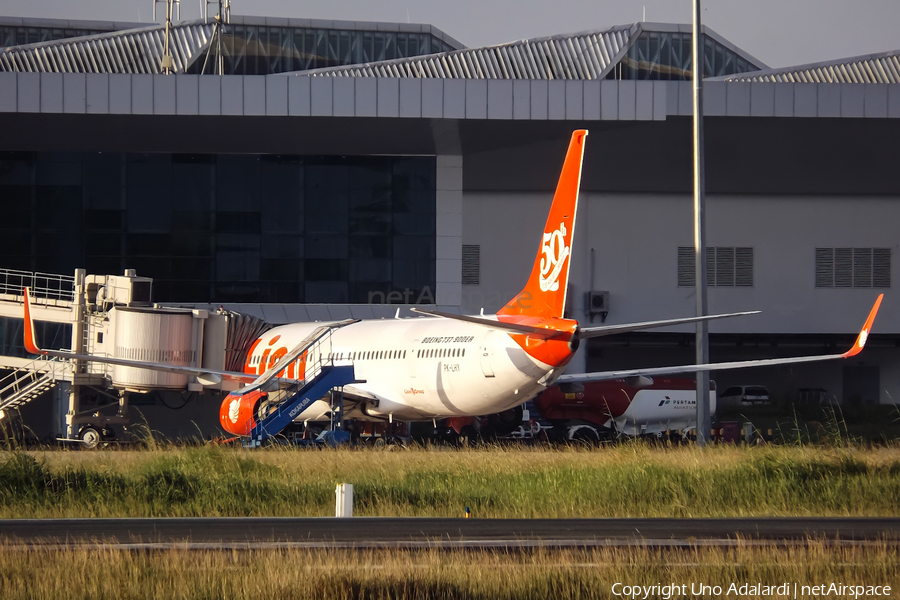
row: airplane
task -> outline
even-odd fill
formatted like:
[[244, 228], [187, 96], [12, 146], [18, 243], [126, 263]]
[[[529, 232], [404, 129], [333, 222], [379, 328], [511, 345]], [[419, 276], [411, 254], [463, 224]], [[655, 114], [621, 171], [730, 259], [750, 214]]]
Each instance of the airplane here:
[[[627, 378], [650, 378], [656, 375], [821, 361], [854, 356], [863, 349], [884, 294], [878, 296], [853, 346], [844, 353], [836, 354], [573, 374], [562, 374], [582, 340], [614, 334], [759, 313], [751, 311], [582, 328], [576, 320], [563, 317], [581, 179], [586, 129], [573, 132], [529, 278], [522, 290], [494, 315], [461, 315], [416, 308], [410, 309], [421, 316], [390, 319], [286, 324], [266, 331], [253, 343], [240, 373], [40, 349], [35, 341], [27, 288], [25, 296], [25, 345], [30, 353], [196, 375], [201, 383], [211, 384], [226, 379], [247, 384], [226, 396], [220, 407], [220, 426], [227, 432], [246, 437], [263, 415], [266, 391], [273, 381], [283, 387], [304, 380], [309, 364], [353, 364], [356, 382], [343, 386], [344, 418], [387, 421], [424, 421], [447, 417], [476, 416], [499, 413], [522, 404], [552, 385]], [[320, 399], [295, 417], [295, 421], [316, 420], [331, 413], [330, 403]], [[329, 348], [319, 347], [302, 350], [304, 341], [322, 327], [333, 327]]]

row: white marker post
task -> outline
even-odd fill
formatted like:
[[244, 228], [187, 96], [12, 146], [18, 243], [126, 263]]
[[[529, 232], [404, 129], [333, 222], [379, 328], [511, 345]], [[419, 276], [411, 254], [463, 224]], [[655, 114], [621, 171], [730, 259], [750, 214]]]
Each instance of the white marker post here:
[[348, 518], [353, 516], [353, 485], [351, 484], [342, 483], [336, 486], [336, 511], [335, 516], [338, 518]]

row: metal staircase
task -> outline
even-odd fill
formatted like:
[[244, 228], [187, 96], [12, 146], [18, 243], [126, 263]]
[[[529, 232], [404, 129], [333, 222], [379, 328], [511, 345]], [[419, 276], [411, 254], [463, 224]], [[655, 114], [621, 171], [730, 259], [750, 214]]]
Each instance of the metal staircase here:
[[19, 408], [56, 386], [63, 370], [67, 367], [67, 363], [58, 359], [41, 357], [33, 361], [24, 367], [14, 369], [12, 373], [0, 380], [0, 411], [8, 412]]
[[[347, 360], [340, 364], [335, 364], [335, 355], [330, 351], [330, 339], [333, 332], [339, 328], [356, 321], [350, 320], [327, 326], [319, 327], [299, 345], [281, 360], [270, 371], [278, 369], [281, 364], [288, 365], [300, 356], [314, 359], [305, 361], [305, 379], [297, 382], [276, 394], [272, 395], [256, 425], [251, 431], [245, 446], [252, 447], [258, 446], [265, 440], [278, 434], [314, 402], [324, 396], [331, 390], [356, 382], [353, 364]], [[263, 375], [251, 388], [266, 384], [266, 375]]]

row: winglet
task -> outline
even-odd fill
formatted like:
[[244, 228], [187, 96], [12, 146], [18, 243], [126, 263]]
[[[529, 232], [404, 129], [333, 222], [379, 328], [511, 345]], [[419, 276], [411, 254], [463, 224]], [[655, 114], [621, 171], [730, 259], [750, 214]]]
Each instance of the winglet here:
[[877, 298], [862, 329], [861, 330], [855, 343], [850, 349], [841, 355], [844, 358], [852, 357], [861, 352], [866, 342], [877, 313], [883, 298], [884, 294], [880, 294]]
[[35, 335], [33, 320], [31, 314], [29, 287], [25, 287], [24, 292], [25, 299], [24, 304], [24, 345], [27, 351], [32, 354], [45, 354], [37, 345]]

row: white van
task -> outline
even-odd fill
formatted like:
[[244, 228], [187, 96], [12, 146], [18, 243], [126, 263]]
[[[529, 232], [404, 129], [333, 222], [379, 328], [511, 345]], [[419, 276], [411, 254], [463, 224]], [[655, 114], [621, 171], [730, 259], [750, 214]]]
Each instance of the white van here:
[[764, 386], [760, 385], [744, 385], [729, 387], [718, 396], [719, 406], [722, 409], [732, 409], [744, 407], [755, 406], [770, 405], [771, 401], [768, 389]]

